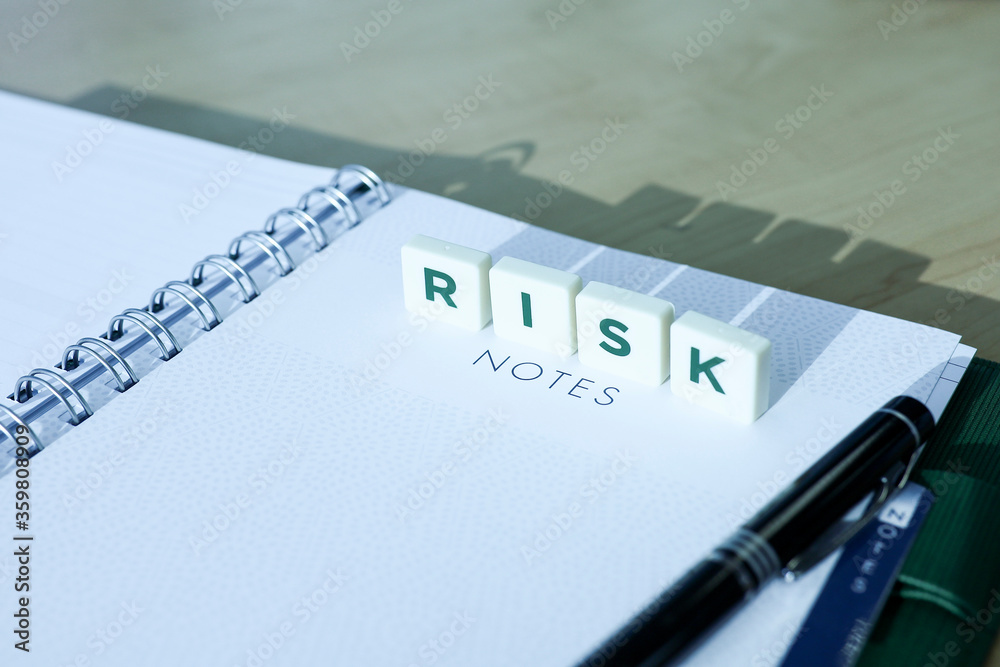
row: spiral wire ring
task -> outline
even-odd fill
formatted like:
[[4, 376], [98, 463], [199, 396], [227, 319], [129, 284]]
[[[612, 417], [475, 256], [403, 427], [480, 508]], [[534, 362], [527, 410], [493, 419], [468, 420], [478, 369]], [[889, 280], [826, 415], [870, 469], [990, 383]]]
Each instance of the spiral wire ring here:
[[[0, 404], [0, 409], [12, 419], [17, 424], [24, 427], [27, 431], [32, 442], [36, 447], [40, 452], [44, 447], [40, 439], [37, 438], [27, 422], [22, 419], [17, 413], [4, 405]], [[12, 433], [0, 420], [0, 429], [8, 438], [11, 442], [17, 444], [16, 434]]]
[[391, 201], [392, 196], [385, 182], [371, 170], [361, 165], [351, 164], [342, 167], [334, 176], [330, 184], [337, 189], [341, 189], [341, 176], [346, 173], [353, 173], [371, 190], [375, 192], [383, 206]]
[[[112, 318], [109, 324], [107, 335], [108, 340], [113, 341], [124, 335], [124, 320], [130, 320], [146, 332], [157, 344], [161, 351], [161, 358], [165, 361], [174, 357], [181, 349], [176, 339], [167, 327], [155, 316], [144, 310], [130, 308]], [[160, 337], [142, 321], [141, 317], [148, 319], [166, 335], [173, 349], [169, 351]]]
[[[165, 308], [164, 297], [167, 291], [175, 293], [201, 315], [203, 323], [210, 330], [222, 322], [222, 317], [212, 301], [200, 290], [187, 282], [174, 280], [167, 283], [153, 293], [147, 310], [153, 314]], [[207, 320], [200, 308], [197, 307], [179, 291], [181, 289], [189, 291], [208, 307], [213, 317], [211, 321]]]
[[[75, 387], [59, 374], [52, 370], [47, 368], [37, 368], [30, 372], [27, 377], [34, 377], [36, 382], [41, 374], [52, 378], [69, 391], [77, 400], [84, 411], [85, 415], [80, 421], [92, 415], [93, 411], [78, 389]], [[26, 383], [25, 388], [29, 396], [31, 395], [30, 380]]]
[[[20, 404], [34, 396], [31, 390], [32, 383], [40, 384], [50, 390], [54, 396], [62, 402], [69, 412], [72, 424], [77, 425], [94, 413], [77, 389], [56, 373], [48, 369], [39, 368], [18, 379], [13, 398]], [[52, 377], [65, 387], [76, 397], [84, 411], [84, 415], [80, 417], [67, 398], [49, 381], [36, 374], [46, 374]]]
[[96, 351], [82, 345], [77, 344], [68, 346], [64, 352], [63, 368], [67, 368], [70, 354], [75, 352], [77, 357], [77, 366], [79, 363], [79, 352], [86, 352], [92, 355], [95, 360], [102, 365], [115, 379], [118, 385], [118, 392], [124, 392], [127, 388], [121, 377], [111, 364]]
[[194, 287], [179, 281], [173, 281], [159, 288], [152, 293], [149, 305], [146, 310], [152, 314], [161, 310], [165, 307], [163, 298], [165, 294], [169, 292], [174, 294], [189, 306], [193, 312], [199, 316], [202, 322], [202, 328], [207, 331], [210, 330], [220, 323], [217, 312], [211, 302], [206, 300], [212, 310], [215, 317], [214, 321], [210, 321], [203, 311], [194, 302], [175, 285], [185, 285], [193, 290], [198, 291]]
[[243, 234], [232, 241], [228, 253], [230, 259], [235, 260], [240, 257], [240, 246], [244, 240], [254, 244], [263, 252], [272, 258], [278, 266], [281, 276], [285, 276], [295, 268], [294, 262], [285, 248], [271, 236], [263, 232], [251, 231]]
[[328, 245], [328, 239], [326, 234], [317, 221], [307, 213], [297, 208], [283, 208], [271, 215], [265, 223], [264, 232], [269, 235], [273, 234], [276, 228], [278, 219], [283, 215], [291, 218], [295, 225], [311, 236], [316, 250], [317, 251], [321, 250]]
[[[122, 391], [126, 390], [138, 382], [138, 377], [122, 355], [117, 352], [106, 339], [88, 337], [80, 339], [75, 345], [70, 346], [65, 350], [62, 365], [64, 371], [72, 370], [79, 365], [79, 351], [89, 351], [95, 353], [99, 359], [104, 359], [87, 345], [96, 345], [102, 348], [118, 362], [125, 370], [129, 377], [128, 381], [122, 382], [118, 373], [109, 365], [105, 363], [105, 367], [110, 369], [117, 379]], [[70, 360], [70, 352], [74, 353]]]
[[[214, 266], [226, 275], [240, 290], [243, 296], [243, 302], [247, 303], [259, 295], [259, 290], [255, 282], [246, 270], [239, 264], [230, 258], [222, 255], [210, 255], [193, 267], [189, 283], [195, 287], [203, 282], [204, 269], [209, 266]], [[249, 291], [240, 278], [227, 267], [230, 267], [246, 280], [249, 287]]]
[[333, 187], [327, 186], [319, 186], [304, 194], [300, 199], [297, 206], [299, 209], [304, 211], [308, 209], [309, 202], [313, 195], [319, 195], [335, 208], [343, 214], [348, 223], [348, 228], [353, 227], [359, 223], [361, 218], [357, 208], [351, 200], [339, 190]]

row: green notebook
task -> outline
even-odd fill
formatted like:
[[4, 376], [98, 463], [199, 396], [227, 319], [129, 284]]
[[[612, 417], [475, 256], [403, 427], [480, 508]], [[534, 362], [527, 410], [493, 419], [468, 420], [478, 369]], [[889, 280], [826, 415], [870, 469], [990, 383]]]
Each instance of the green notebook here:
[[1000, 614], [1000, 363], [973, 359], [920, 462], [916, 479], [933, 491], [937, 499], [902, 570], [891, 597], [872, 634], [858, 664], [865, 667], [983, 665], [1000, 624], [997, 619]]

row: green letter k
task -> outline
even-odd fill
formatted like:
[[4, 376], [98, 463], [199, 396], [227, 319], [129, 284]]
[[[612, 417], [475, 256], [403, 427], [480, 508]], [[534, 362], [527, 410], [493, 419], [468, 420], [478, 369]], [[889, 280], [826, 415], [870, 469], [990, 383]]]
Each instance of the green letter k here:
[[700, 376], [703, 372], [707, 377], [714, 389], [721, 394], [725, 393], [711, 370], [715, 366], [725, 361], [719, 357], [714, 357], [702, 363], [700, 361], [700, 349], [691, 347], [690, 372], [690, 381], [696, 384], [700, 384]]

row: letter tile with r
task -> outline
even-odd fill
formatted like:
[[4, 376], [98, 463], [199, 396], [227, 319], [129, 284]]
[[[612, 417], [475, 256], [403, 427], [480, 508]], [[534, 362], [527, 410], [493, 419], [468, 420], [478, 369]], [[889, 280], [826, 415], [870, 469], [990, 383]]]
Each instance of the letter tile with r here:
[[407, 309], [431, 319], [456, 325], [474, 331], [482, 329], [490, 321], [492, 314], [489, 284], [489, 271], [492, 264], [491, 256], [487, 253], [417, 234], [401, 248], [404, 302]]

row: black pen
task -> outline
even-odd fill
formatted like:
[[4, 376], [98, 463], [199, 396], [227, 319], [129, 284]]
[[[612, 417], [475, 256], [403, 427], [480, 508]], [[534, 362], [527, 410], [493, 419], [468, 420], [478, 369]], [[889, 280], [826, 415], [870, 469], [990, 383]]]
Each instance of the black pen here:
[[[886, 403], [793, 482], [727, 540], [581, 663], [578, 667], [659, 667], [675, 663], [690, 653], [706, 635], [780, 572], [789, 580], [818, 563], [869, 521], [906, 481], [935, 422], [928, 408], [917, 399], [900, 395]], [[872, 492], [874, 497], [861, 519], [849, 520], [845, 516]]]

